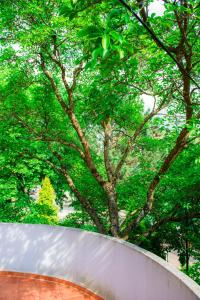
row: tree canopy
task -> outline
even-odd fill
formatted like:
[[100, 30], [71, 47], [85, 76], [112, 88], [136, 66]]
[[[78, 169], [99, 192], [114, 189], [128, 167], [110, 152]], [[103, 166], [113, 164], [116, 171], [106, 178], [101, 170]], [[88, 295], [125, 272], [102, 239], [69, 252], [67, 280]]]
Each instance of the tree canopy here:
[[178, 233], [192, 239], [191, 243], [197, 248], [196, 237], [192, 238], [188, 233], [193, 228], [198, 231], [200, 213], [199, 190], [200, 153], [199, 138], [200, 114], [199, 89], [195, 82], [199, 81], [200, 62], [199, 53], [200, 46], [199, 31], [200, 6], [197, 0], [172, 0], [163, 1], [164, 12], [160, 15], [148, 10], [153, 1], [145, 1], [142, 7], [140, 1], [128, 1], [131, 6], [153, 33], [161, 39], [168, 52], [175, 58], [176, 62], [164, 52], [161, 46], [131, 14], [116, 0], [103, 1], [97, 0], [72, 1], [67, 0], [18, 0], [1, 0], [0, 5], [0, 50], [1, 54], [0, 91], [0, 130], [1, 150], [0, 159], [1, 189], [0, 208], [1, 220], [8, 220], [10, 213], [6, 215], [5, 211], [12, 211], [19, 221], [23, 219], [20, 207], [29, 207], [30, 200], [29, 193], [32, 188], [39, 184], [44, 176], [50, 176], [61, 204], [64, 191], [68, 190], [76, 197], [72, 204], [80, 213], [75, 214], [72, 218], [85, 218], [89, 226], [101, 233], [108, 234], [141, 244], [153, 250], [155, 237], [159, 243], [168, 243], [171, 238], [170, 233], [177, 234], [176, 248], [179, 243]]

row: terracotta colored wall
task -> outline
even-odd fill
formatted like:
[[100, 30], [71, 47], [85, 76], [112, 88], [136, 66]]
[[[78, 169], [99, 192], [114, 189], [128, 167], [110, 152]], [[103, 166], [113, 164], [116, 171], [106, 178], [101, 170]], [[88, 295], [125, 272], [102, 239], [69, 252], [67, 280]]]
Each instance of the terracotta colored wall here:
[[0, 225], [0, 270], [6, 270], [24, 272], [36, 273], [55, 276], [69, 280], [92, 290], [108, 300], [195, 300], [200, 299], [200, 288], [191, 280], [177, 270], [172, 268], [169, 264], [153, 254], [133, 245], [97, 234], [63, 227], [54, 227], [43, 225], [1, 224]]

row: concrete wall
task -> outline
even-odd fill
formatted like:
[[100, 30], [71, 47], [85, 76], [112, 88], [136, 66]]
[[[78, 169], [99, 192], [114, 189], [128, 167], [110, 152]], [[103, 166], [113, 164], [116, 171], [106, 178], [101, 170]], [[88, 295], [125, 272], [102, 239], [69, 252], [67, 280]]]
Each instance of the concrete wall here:
[[166, 262], [153, 254], [131, 244], [97, 234], [79, 230], [61, 227], [54, 227], [43, 225], [1, 224], [0, 225], [0, 269], [3, 270], [36, 273], [64, 278], [78, 284], [88, 288], [109, 300], [193, 300], [200, 299], [200, 288], [191, 280], [172, 267]]

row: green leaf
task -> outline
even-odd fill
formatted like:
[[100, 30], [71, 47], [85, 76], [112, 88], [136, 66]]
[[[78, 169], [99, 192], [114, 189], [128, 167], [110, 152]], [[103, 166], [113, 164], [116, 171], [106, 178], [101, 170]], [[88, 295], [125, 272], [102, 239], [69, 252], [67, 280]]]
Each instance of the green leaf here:
[[117, 41], [121, 44], [123, 41], [123, 37], [122, 37], [120, 33], [119, 35], [119, 33], [115, 31], [111, 31], [110, 34], [113, 38], [113, 39]]
[[109, 48], [110, 42], [110, 36], [106, 34], [106, 36], [105, 34], [102, 38], [102, 46], [104, 50], [107, 50]]
[[102, 47], [100, 47], [96, 49], [92, 52], [92, 57], [95, 61], [100, 55], [101, 57], [103, 55], [103, 51]]
[[121, 59], [125, 58], [124, 57], [124, 51], [121, 49], [119, 49], [120, 60]]
[[93, 59], [87, 63], [85, 67], [85, 70], [89, 69], [93, 69], [94, 68], [96, 64], [96, 61], [97, 60]]
[[109, 53], [108, 49], [104, 49], [103, 52], [103, 53], [102, 57], [105, 58], [108, 54]]

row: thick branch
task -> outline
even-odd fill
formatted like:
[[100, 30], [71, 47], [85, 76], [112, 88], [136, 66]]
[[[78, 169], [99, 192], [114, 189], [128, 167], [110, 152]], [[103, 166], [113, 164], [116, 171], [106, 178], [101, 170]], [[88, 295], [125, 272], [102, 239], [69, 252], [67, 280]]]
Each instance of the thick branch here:
[[179, 135], [174, 146], [169, 153], [165, 159], [157, 174], [154, 177], [149, 186], [147, 194], [147, 201], [144, 206], [140, 211], [137, 216], [138, 217], [132, 216], [134, 217], [132, 221], [129, 224], [123, 233], [123, 235], [128, 235], [131, 230], [136, 227], [147, 214], [152, 210], [154, 201], [154, 194], [157, 187], [160, 182], [161, 178], [165, 175], [176, 158], [183, 150], [187, 144], [187, 140], [189, 136], [189, 132], [187, 128], [184, 128]]
[[91, 172], [102, 187], [104, 188], [106, 183], [102, 177], [99, 173], [95, 165], [94, 164], [91, 156], [89, 144], [85, 137], [85, 136], [75, 115], [73, 112], [74, 111], [69, 111], [69, 114], [68, 114], [71, 121], [72, 125], [76, 131], [83, 146], [85, 154], [85, 160], [87, 165]]
[[97, 227], [99, 232], [102, 233], [106, 233], [106, 231], [102, 223], [95, 210], [87, 199], [81, 195], [81, 194], [76, 187], [72, 179], [66, 169], [62, 167], [62, 173], [66, 179], [67, 182], [70, 188], [74, 194], [75, 194], [79, 201], [92, 219], [94, 223]]
[[[99, 232], [101, 233], [105, 233], [106, 231], [103, 225], [103, 224], [97, 214], [95, 209], [92, 206], [88, 200], [84, 197], [83, 197], [76, 187], [73, 181], [66, 168], [62, 163], [62, 157], [55, 151], [54, 151], [50, 148], [51, 153], [57, 158], [61, 166], [60, 169], [60, 171], [64, 176], [71, 190], [76, 196], [83, 207], [92, 219], [94, 223], [97, 227]], [[56, 166], [55, 165], [56, 169], [58, 170], [58, 167]], [[52, 164], [51, 162], [52, 166], [54, 166], [53, 164]]]
[[105, 121], [102, 124], [104, 131], [104, 161], [107, 174], [108, 178], [108, 179], [111, 183], [113, 176], [113, 171], [110, 160], [109, 155], [109, 149], [111, 134], [111, 127], [109, 119]]
[[[147, 196], [147, 200], [145, 204], [138, 214], [129, 224], [126, 229], [124, 233], [126, 235], [141, 222], [142, 219], [152, 210], [154, 202], [154, 197], [155, 191], [160, 182], [161, 178], [165, 175], [174, 161], [177, 157], [184, 149], [187, 145], [188, 139], [190, 132], [188, 128], [192, 119], [193, 115], [193, 111], [190, 92], [190, 78], [187, 73], [191, 70], [191, 61], [192, 53], [190, 50], [189, 55], [181, 43], [179, 49], [183, 54], [185, 58], [186, 62], [186, 66], [185, 70], [188, 72], [184, 72], [183, 68], [179, 68], [181, 72], [182, 76], [183, 87], [183, 91], [182, 95], [185, 106], [185, 115], [186, 119], [185, 126], [182, 130], [177, 138], [174, 146], [169, 153], [163, 162], [159, 170], [151, 182], [148, 189]], [[186, 24], [184, 28], [184, 32], [186, 33], [187, 28]]]
[[62, 96], [54, 80], [52, 75], [46, 68], [43, 56], [44, 55], [40, 54], [41, 60], [41, 65], [43, 72], [47, 78], [50, 82], [57, 99], [61, 106], [63, 110], [67, 115], [69, 109], [67, 105], [62, 97]]
[[[43, 56], [41, 55], [41, 66], [44, 73], [50, 82], [52, 87], [59, 102], [64, 111], [68, 116], [70, 120], [72, 125], [76, 132], [84, 149], [85, 155], [85, 161], [92, 174], [93, 174], [95, 178], [100, 184], [104, 189], [105, 185], [105, 181], [99, 173], [95, 165], [94, 164], [91, 156], [89, 144], [75, 115], [73, 109], [73, 97], [72, 90], [68, 88], [68, 85], [65, 85], [65, 81], [64, 84], [68, 93], [69, 105], [68, 107], [67, 105], [63, 99], [55, 82], [52, 75], [46, 68]], [[63, 69], [62, 74], [65, 75], [65, 71], [64, 67], [60, 68]]]

